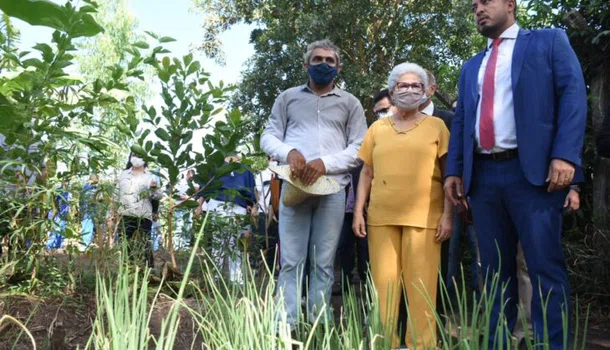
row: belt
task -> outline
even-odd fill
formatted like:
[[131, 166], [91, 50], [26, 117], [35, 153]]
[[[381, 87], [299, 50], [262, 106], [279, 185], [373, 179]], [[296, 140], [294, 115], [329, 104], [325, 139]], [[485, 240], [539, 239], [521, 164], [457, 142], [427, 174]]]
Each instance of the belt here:
[[518, 157], [518, 150], [516, 149], [512, 149], [506, 151], [494, 153], [489, 154], [475, 153], [475, 159], [482, 160], [487, 160], [504, 161], [514, 159]]

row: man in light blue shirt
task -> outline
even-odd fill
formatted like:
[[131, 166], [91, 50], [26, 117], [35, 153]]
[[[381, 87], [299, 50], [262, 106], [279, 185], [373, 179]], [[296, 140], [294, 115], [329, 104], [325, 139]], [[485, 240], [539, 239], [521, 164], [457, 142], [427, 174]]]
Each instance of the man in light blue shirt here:
[[266, 153], [284, 164], [289, 164], [294, 178], [298, 178], [307, 185], [313, 184], [320, 176], [326, 175], [338, 181], [343, 186], [341, 191], [329, 195], [309, 198], [300, 204], [293, 206], [280, 205], [279, 218], [280, 252], [281, 269], [278, 283], [279, 295], [282, 299], [287, 323], [293, 328], [299, 319], [301, 286], [304, 265], [308, 255], [311, 263], [308, 287], [308, 318], [312, 322], [325, 304], [328, 310], [334, 276], [333, 264], [345, 213], [345, 187], [349, 182], [349, 171], [359, 164], [357, 153], [367, 129], [363, 108], [357, 98], [337, 87], [333, 81], [341, 68], [339, 49], [327, 39], [310, 44], [304, 57], [304, 67], [309, 75], [309, 83], [283, 91], [276, 99], [271, 116], [261, 138], [261, 147]]

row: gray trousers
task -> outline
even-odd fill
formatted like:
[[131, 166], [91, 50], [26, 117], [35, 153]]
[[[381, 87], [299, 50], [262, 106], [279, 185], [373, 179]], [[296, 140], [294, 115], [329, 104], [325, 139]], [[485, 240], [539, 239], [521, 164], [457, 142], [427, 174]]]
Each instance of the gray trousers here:
[[[279, 303], [281, 312], [284, 313], [286, 322], [292, 327], [299, 321], [301, 292], [305, 262], [310, 258], [310, 267], [308, 287], [308, 319], [313, 322], [323, 307], [329, 311], [332, 285], [334, 281], [334, 262], [343, 222], [345, 210], [345, 190], [331, 195], [307, 198], [303, 203], [289, 207], [280, 204], [279, 220], [280, 254], [281, 268], [278, 281], [278, 300], [284, 299]], [[284, 319], [280, 314], [280, 320]]]

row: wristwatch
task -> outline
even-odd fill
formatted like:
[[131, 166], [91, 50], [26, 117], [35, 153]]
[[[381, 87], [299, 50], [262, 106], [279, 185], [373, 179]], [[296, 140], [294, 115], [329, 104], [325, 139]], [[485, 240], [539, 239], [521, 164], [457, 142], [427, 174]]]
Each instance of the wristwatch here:
[[573, 190], [578, 193], [581, 193], [581, 189], [579, 185], [575, 184], [570, 186], [570, 190]]

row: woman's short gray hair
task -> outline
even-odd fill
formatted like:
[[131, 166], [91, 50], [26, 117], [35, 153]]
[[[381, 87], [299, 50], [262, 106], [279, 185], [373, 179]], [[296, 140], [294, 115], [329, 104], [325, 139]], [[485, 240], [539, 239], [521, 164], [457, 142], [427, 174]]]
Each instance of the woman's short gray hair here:
[[304, 63], [308, 65], [314, 50], [320, 48], [332, 51], [334, 52], [337, 61], [337, 65], [340, 65], [340, 53], [339, 48], [328, 39], [319, 40], [311, 43], [307, 46], [307, 50], [304, 56]]
[[393, 91], [401, 76], [409, 73], [417, 75], [420, 78], [425, 90], [428, 86], [428, 81], [426, 71], [422, 67], [417, 64], [408, 62], [404, 62], [394, 67], [389, 76], [388, 81], [388, 89], [391, 93]]

